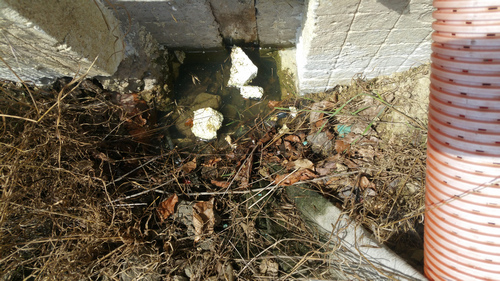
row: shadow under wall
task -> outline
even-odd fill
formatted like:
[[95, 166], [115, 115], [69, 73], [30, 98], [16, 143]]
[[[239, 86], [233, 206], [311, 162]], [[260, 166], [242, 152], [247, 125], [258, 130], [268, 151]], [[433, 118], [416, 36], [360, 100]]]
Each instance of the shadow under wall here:
[[410, 1], [412, 0], [377, 0], [377, 2], [381, 3], [381, 4], [390, 9], [397, 12], [401, 15], [403, 14], [407, 14], [410, 12], [409, 7]]

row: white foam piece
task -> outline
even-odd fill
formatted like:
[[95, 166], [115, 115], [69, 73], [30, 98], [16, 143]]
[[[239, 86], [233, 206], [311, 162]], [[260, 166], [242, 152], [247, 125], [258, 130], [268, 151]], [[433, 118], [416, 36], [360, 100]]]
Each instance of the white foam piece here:
[[261, 99], [263, 95], [263, 89], [262, 87], [254, 86], [241, 86], [240, 89], [240, 93], [244, 99]]
[[258, 68], [252, 62], [240, 47], [233, 47], [231, 54], [231, 63], [232, 63], [230, 71], [230, 77], [228, 81], [228, 87], [240, 87], [248, 84], [251, 80], [257, 76]]
[[221, 127], [223, 119], [223, 115], [219, 112], [209, 107], [203, 108], [194, 111], [193, 123], [193, 127], [191, 129], [194, 135], [199, 138], [205, 140], [211, 140], [217, 137], [217, 130]]

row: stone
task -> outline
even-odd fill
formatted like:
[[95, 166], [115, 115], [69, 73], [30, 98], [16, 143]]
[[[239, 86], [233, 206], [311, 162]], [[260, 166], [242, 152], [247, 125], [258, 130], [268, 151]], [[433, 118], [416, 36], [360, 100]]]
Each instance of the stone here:
[[230, 77], [228, 81], [228, 87], [240, 87], [248, 84], [251, 80], [257, 76], [258, 69], [240, 47], [233, 47], [231, 54], [231, 62]]
[[263, 89], [262, 87], [254, 86], [242, 86], [240, 89], [240, 93], [244, 99], [254, 99], [259, 100], [262, 98], [263, 94]]
[[209, 107], [217, 110], [220, 106], [221, 101], [221, 97], [219, 95], [215, 95], [207, 93], [201, 93], [196, 96], [196, 97], [193, 102], [193, 104], [190, 109], [194, 111], [203, 108]]
[[178, 116], [174, 116], [175, 124], [175, 126], [179, 133], [188, 138], [192, 137], [193, 135], [190, 125], [193, 115], [192, 111], [188, 110], [183, 110]]
[[333, 147], [332, 141], [328, 138], [328, 136], [325, 132], [321, 132], [319, 133], [315, 133], [307, 136], [307, 141], [311, 144], [313, 152], [319, 154], [328, 155], [331, 151]]
[[202, 108], [197, 110], [192, 113], [194, 114], [193, 121], [193, 126], [191, 129], [194, 135], [199, 138], [203, 140], [211, 140], [217, 138], [217, 130], [222, 126], [223, 116], [221, 113], [209, 107], [207, 108]]

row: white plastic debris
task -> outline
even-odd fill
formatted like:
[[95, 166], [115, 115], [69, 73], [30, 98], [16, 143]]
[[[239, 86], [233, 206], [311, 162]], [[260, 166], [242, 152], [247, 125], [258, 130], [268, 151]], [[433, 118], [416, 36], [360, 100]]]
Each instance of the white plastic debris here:
[[219, 112], [209, 107], [205, 108], [202, 108], [195, 111], [194, 110], [193, 125], [191, 129], [194, 135], [199, 138], [205, 140], [211, 140], [217, 137], [217, 130], [221, 127], [223, 119], [223, 115]]
[[261, 99], [263, 95], [263, 88], [256, 86], [241, 86], [240, 89], [240, 93], [244, 99]]
[[257, 65], [256, 67], [240, 47], [233, 47], [231, 54], [231, 62], [230, 77], [228, 83], [228, 87], [240, 87], [248, 84], [252, 79], [256, 77], [258, 70]]

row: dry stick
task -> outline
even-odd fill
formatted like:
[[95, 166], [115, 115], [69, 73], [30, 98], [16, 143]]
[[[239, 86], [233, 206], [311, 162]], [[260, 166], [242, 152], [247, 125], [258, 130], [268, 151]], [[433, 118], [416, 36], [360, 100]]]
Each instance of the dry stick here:
[[254, 257], [243, 267], [237, 275], [238, 278], [243, 272], [249, 266], [258, 258], [266, 252], [270, 250], [272, 248], [283, 242], [296, 240], [297, 239], [293, 239], [289, 238], [291, 239], [284, 239], [276, 241], [276, 242], [269, 246]]
[[60, 100], [64, 99], [67, 96], [79, 86], [82, 81], [84, 77], [86, 77], [90, 70], [96, 62], [96, 61], [98, 57], [96, 57], [93, 62], [89, 67], [86, 73], [76, 80], [73, 77], [72, 81], [61, 90], [62, 91], [68, 87], [72, 85], [77, 82], [78, 82], [76, 86], [74, 87], [69, 91], [59, 100], [47, 110], [45, 112], [36, 122], [38, 123], [39, 122], [54, 108], [59, 105]]
[[162, 155], [158, 156], [156, 156], [150, 159], [150, 160], [143, 164], [135, 168], [127, 173], [107, 184], [105, 185], [108, 186], [109, 186], [116, 183], [116, 182], [121, 180], [132, 173], [140, 169], [146, 165], [147, 165], [153, 161], [154, 161], [162, 157]]
[[41, 209], [34, 208], [29, 206], [19, 204], [11, 202], [8, 202], [8, 203], [19, 207], [26, 208], [30, 209], [36, 212], [43, 213], [65, 217], [68, 217], [76, 220], [80, 220], [84, 221], [88, 223], [96, 223], [95, 221], [83, 218], [68, 214], [60, 213], [55, 212]]
[[270, 192], [267, 193], [258, 200], [252, 204], [249, 208], [250, 209], [264, 199], [273, 192], [276, 187], [281, 186], [279, 185], [294, 173], [300, 169], [297, 168], [286, 176], [275, 185], [273, 187]]
[[[304, 181], [300, 181], [292, 184], [290, 185], [298, 185], [310, 183], [328, 179], [328, 178], [345, 176], [355, 174], [359, 172], [357, 171], [353, 171], [355, 172], [348, 172], [332, 175], [322, 177]], [[244, 194], [257, 192], [256, 193], [263, 191], [272, 189], [276, 187], [278, 185], [268, 185], [268, 186], [261, 188], [252, 189], [236, 191], [229, 191], [230, 194]], [[225, 192], [219, 191], [221, 192], [203, 192], [185, 193], [185, 195], [192, 196], [218, 195], [223, 195], [227, 194], [227, 191], [223, 191]]]
[[[153, 188], [142, 191], [138, 193], [121, 198], [112, 201], [109, 203], [112, 203], [128, 199], [136, 197], [150, 192], [153, 191], [164, 194], [169, 194], [169, 193], [164, 191], [158, 190], [157, 189], [173, 182], [177, 179], [174, 178], [172, 179], [167, 181]], [[137, 184], [139, 183], [133, 182], [136, 184], [142, 187], [142, 185]]]
[[[370, 260], [370, 259], [365, 256], [362, 251], [359, 250], [357, 243], [354, 246], [354, 247], [362, 259], [364, 260], [374, 269], [380, 274], [387, 278], [391, 280], [398, 280], [394, 278], [393, 277], [386, 274], [380, 269], [375, 266]], [[355, 241], [357, 241], [356, 232], [354, 232], [355, 237]]]
[[[238, 254], [240, 256], [241, 260], [245, 265], [246, 266], [248, 266], [248, 264], [241, 254], [232, 242], [230, 240], [228, 241], [234, 249]], [[253, 273], [255, 276], [255, 272], [252, 267], [249, 268]]]
[[19, 119], [35, 123], [37, 123], [37, 121], [32, 119], [22, 117], [18, 116], [9, 115], [5, 114], [0, 114], [0, 117], [4, 117], [16, 119]]
[[[227, 187], [222, 195], [224, 196], [227, 192], [232, 184], [235, 180], [237, 176], [241, 171], [250, 157], [247, 157], [240, 167]], [[257, 145], [256, 144], [250, 153], [251, 154], [253, 154], [256, 149], [259, 146]], [[249, 166], [253, 164], [252, 163], [248, 163]]]

